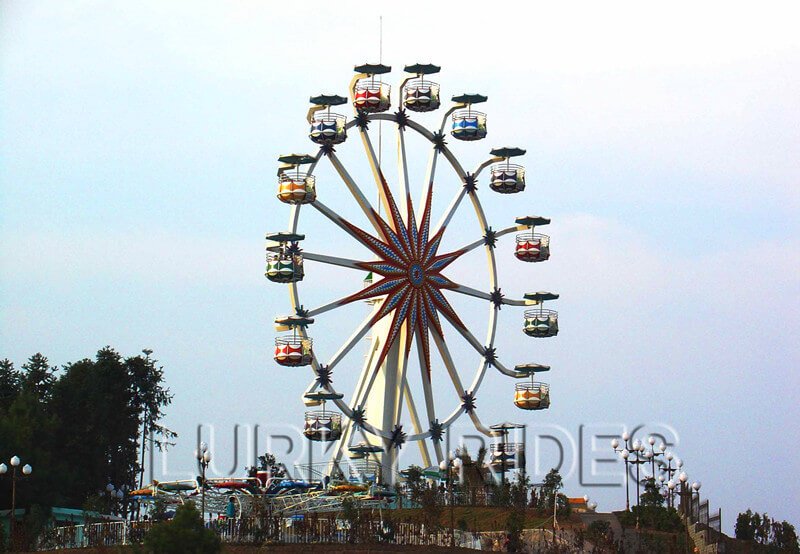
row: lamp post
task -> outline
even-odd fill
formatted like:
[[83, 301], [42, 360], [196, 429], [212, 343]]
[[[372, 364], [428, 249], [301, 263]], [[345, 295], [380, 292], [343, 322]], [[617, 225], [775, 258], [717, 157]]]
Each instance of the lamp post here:
[[671, 481], [673, 474], [676, 470], [676, 469], [672, 467], [672, 460], [675, 458], [671, 451], [664, 454], [667, 461], [666, 465], [662, 460], [658, 462], [661, 471], [666, 473], [666, 477], [663, 475], [659, 476], [659, 480], [663, 486], [665, 481]]
[[463, 464], [462, 459], [452, 454], [450, 454], [447, 458], [442, 460], [439, 465], [440, 473], [445, 473], [447, 486], [449, 490], [450, 518], [450, 541], [451, 547], [455, 547], [454, 528], [454, 495], [452, 479], [452, 468], [459, 472]]
[[657, 449], [654, 445], [656, 440], [653, 436], [649, 436], [647, 441], [650, 446], [650, 450], [645, 452], [645, 457], [651, 461], [651, 471], [654, 477], [655, 475], [655, 466], [657, 461], [656, 457], [664, 455], [667, 447], [665, 443], [661, 442]]
[[206, 471], [212, 459], [212, 455], [208, 448], [207, 444], [205, 442], [201, 442], [198, 450], [195, 451], [195, 457], [197, 460], [201, 470], [201, 516], [204, 522], [205, 520], [205, 507]]
[[692, 501], [690, 503], [690, 509], [694, 502], [694, 495], [697, 494], [698, 517], [699, 520], [699, 507], [700, 495], [699, 491], [702, 485], [699, 481], [692, 482], [690, 493], [690, 497]]
[[615, 438], [611, 441], [611, 445], [615, 452], [619, 452], [625, 463], [625, 473], [626, 495], [626, 511], [630, 511], [629, 494], [629, 484], [628, 461], [630, 453], [626, 447], [630, 436], [627, 432], [624, 432], [622, 436], [623, 441], [625, 441], [625, 447], [619, 448], [620, 444], [619, 440]]
[[[15, 516], [15, 496], [17, 476], [17, 468], [21, 462], [18, 456], [14, 455], [10, 460], [10, 464], [12, 467], [12, 495], [11, 518], [11, 534], [14, 530]], [[32, 474], [32, 468], [29, 464], [25, 464], [21, 469], [22, 473], [26, 476]], [[9, 468], [3, 462], [0, 466], [0, 474], [6, 474]]]
[[688, 487], [686, 483], [688, 479], [688, 475], [684, 472], [682, 472], [678, 475], [678, 479], [680, 483], [680, 487], [681, 505], [684, 516], [688, 517], [689, 513], [689, 504], [686, 500], [688, 489]]
[[[123, 489], [125, 486], [117, 488], [110, 482], [106, 487], [106, 492], [108, 493], [110, 501], [109, 502], [109, 514], [113, 514], [115, 510], [114, 507], [116, 501], [122, 501], [125, 497], [125, 493]], [[115, 511], [119, 514], [120, 510]]]
[[637, 484], [636, 493], [637, 497], [636, 502], [637, 508], [640, 504], [640, 473], [639, 466], [647, 461], [643, 456], [644, 449], [645, 449], [644, 445], [641, 441], [637, 440], [633, 442], [633, 448], [632, 452], [637, 457], [629, 462], [636, 465], [636, 480]]
[[[676, 464], [676, 468], [667, 471], [673, 473], [678, 473], [678, 476], [680, 476], [681, 469], [684, 463], [679, 459], [675, 458]], [[675, 493], [674, 490], [678, 483], [675, 483], [675, 486], [671, 489], [670, 494], [670, 507], [674, 507], [674, 497]]]

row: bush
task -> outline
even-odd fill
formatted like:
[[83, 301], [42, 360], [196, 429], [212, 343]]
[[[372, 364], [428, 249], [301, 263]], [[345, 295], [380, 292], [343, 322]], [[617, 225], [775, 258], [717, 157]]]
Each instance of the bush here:
[[670, 532], [678, 530], [683, 526], [678, 512], [673, 508], [667, 508], [659, 506], [633, 506], [630, 510], [622, 513], [619, 518], [621, 524], [625, 527], [635, 527], [638, 519], [639, 526], [651, 528], [661, 531], [665, 531]]
[[155, 554], [177, 554], [190, 552], [200, 554], [211, 554], [219, 552], [221, 547], [219, 538], [213, 530], [204, 527], [202, 518], [193, 503], [189, 502], [178, 507], [173, 519], [155, 525], [145, 537], [144, 542], [145, 551]]

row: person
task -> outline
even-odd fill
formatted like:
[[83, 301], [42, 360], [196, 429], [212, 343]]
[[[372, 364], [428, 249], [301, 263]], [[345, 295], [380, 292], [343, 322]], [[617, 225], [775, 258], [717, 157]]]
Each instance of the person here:
[[237, 512], [232, 495], [229, 499], [226, 510], [226, 515], [227, 519], [234, 519], [236, 516], [236, 512]]

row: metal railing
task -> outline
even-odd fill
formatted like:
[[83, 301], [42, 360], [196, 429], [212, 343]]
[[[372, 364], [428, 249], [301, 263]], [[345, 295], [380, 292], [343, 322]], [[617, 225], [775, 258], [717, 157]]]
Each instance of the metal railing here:
[[[260, 545], [266, 542], [284, 544], [349, 543], [381, 543], [403, 545], [436, 546], [450, 546], [450, 530], [442, 528], [433, 531], [426, 529], [424, 524], [413, 522], [388, 522], [376, 520], [360, 520], [355, 522], [334, 518], [312, 518], [298, 517], [290, 518], [269, 517], [257, 518], [220, 519], [206, 523], [206, 527], [215, 531], [223, 543], [234, 544]], [[44, 534], [37, 543], [37, 550], [121, 546], [141, 543], [155, 522], [132, 522], [124, 521], [57, 527]], [[456, 547], [475, 548], [480, 545], [480, 536], [456, 529], [454, 535]]]

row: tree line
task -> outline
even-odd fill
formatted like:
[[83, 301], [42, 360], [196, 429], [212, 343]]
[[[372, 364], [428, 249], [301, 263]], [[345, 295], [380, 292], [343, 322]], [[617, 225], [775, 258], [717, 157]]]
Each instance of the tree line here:
[[749, 509], [738, 515], [735, 526], [735, 537], [740, 540], [751, 541], [786, 552], [800, 552], [800, 545], [798, 545], [798, 536], [794, 526], [786, 521], [780, 522], [769, 517], [766, 513], [762, 515]]
[[[176, 435], [160, 423], [173, 396], [164, 384], [164, 372], [147, 349], [137, 356], [125, 357], [107, 345], [98, 351], [93, 359], [85, 358], [59, 367], [51, 364], [46, 356], [37, 352], [17, 369], [11, 360], [0, 360], [0, 457], [6, 464], [13, 454], [33, 467], [33, 473], [18, 480], [16, 507], [27, 507], [34, 504], [46, 507], [86, 508], [93, 499], [101, 498], [108, 484], [133, 490], [141, 484], [144, 441], [153, 435], [153, 447], [162, 447]], [[0, 507], [11, 508], [11, 478], [0, 479]]]

